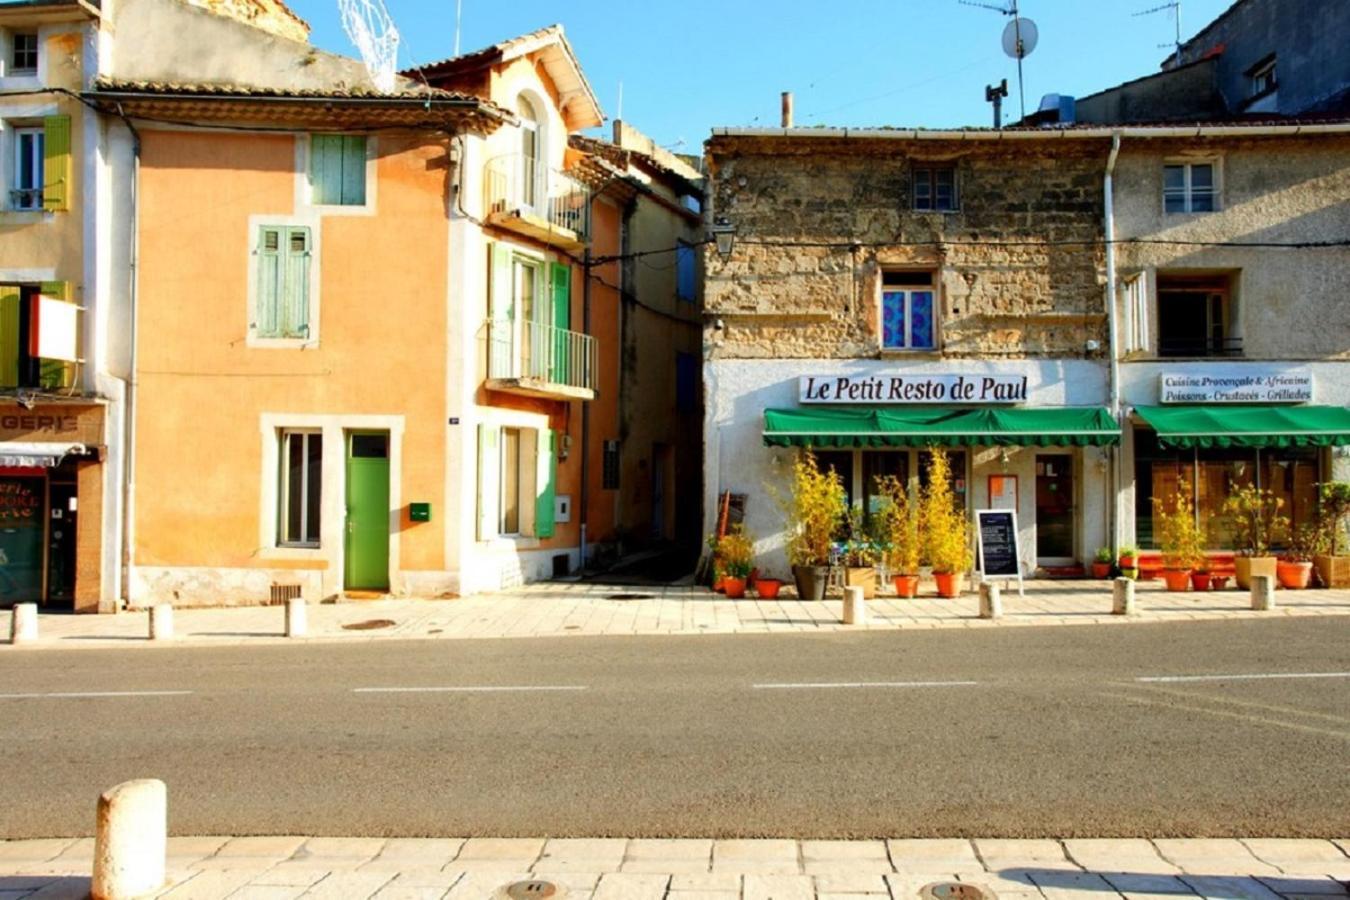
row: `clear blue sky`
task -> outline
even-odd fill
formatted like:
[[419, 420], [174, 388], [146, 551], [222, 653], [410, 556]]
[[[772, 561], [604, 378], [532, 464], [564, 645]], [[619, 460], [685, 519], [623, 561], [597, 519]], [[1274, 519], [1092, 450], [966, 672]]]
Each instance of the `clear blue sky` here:
[[[648, 0], [579, 0], [570, 4], [537, 0], [463, 0], [461, 49], [465, 52], [561, 21], [608, 118], [617, 117], [620, 81], [623, 85], [623, 118], [668, 146], [695, 153], [714, 125], [778, 125], [780, 91], [795, 92], [797, 125], [990, 125], [992, 113], [984, 99], [984, 85], [1008, 78], [1010, 95], [1004, 106], [1005, 122], [1015, 119], [1018, 109], [1016, 64], [1001, 51], [1000, 37], [1008, 17], [952, 0], [687, 0], [681, 3], [655, 3]], [[1135, 17], [1164, 0], [1020, 0], [1021, 13], [1039, 25], [1040, 43], [1024, 63], [1026, 109], [1033, 110], [1045, 92], [1083, 95], [1157, 70], [1175, 33], [1171, 10]], [[455, 0], [384, 0], [403, 37], [401, 67], [451, 56], [454, 44]], [[312, 42], [324, 49], [356, 56], [340, 25], [336, 0], [291, 0], [291, 6], [313, 26]], [[1182, 0], [1183, 41], [1229, 6], [1232, 0]]]

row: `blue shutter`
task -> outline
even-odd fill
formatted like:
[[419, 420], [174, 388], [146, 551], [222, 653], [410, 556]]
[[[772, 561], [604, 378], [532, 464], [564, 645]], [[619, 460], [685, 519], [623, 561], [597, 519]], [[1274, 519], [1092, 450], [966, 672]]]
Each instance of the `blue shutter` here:
[[307, 339], [310, 335], [309, 312], [311, 240], [309, 227], [290, 227], [285, 230], [285, 267], [282, 312], [282, 337]]
[[693, 245], [680, 241], [677, 248], [676, 264], [677, 272], [677, 295], [678, 299], [691, 302], [696, 299], [697, 289], [696, 264], [696, 257]]
[[256, 337], [272, 338], [281, 336], [281, 301], [283, 278], [283, 229], [275, 227], [263, 227], [259, 229], [258, 244], [255, 253], [257, 257], [257, 284], [254, 329]]

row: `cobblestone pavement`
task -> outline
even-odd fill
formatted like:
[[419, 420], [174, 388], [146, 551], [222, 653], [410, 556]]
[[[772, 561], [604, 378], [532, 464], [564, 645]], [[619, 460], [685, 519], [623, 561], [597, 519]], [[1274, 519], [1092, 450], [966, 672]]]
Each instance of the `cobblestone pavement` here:
[[[192, 900], [290, 898], [483, 900], [501, 896], [512, 882], [539, 879], [560, 885], [559, 900], [820, 900], [851, 898], [916, 898], [922, 886], [941, 881], [973, 884], [1014, 900], [1176, 900], [1181, 896], [1224, 900], [1326, 900], [1347, 896], [1350, 841], [1251, 839], [964, 840], [958, 839], [873, 841], [546, 839], [372, 839], [271, 837], [171, 837], [168, 849], [169, 883], [158, 897]], [[88, 896], [92, 839], [0, 841], [0, 899], [45, 900]]]
[[[698, 587], [637, 588], [575, 583], [542, 583], [503, 593], [448, 600], [383, 599], [308, 606], [308, 641], [348, 640], [496, 638], [604, 635], [813, 632], [859, 628], [841, 625], [841, 600], [805, 602], [792, 598], [731, 600]], [[1109, 581], [1027, 581], [1024, 598], [1005, 586], [1003, 594], [1004, 616], [996, 621], [978, 619], [978, 599], [972, 591], [955, 600], [926, 596], [908, 600], [884, 595], [868, 603], [869, 629], [1029, 626], [1254, 618], [1305, 615], [1350, 615], [1350, 590], [1278, 591], [1275, 611], [1252, 611], [1248, 592], [1233, 589], [1200, 593], [1167, 593], [1159, 581], [1137, 584], [1139, 614], [1128, 618], [1112, 615]], [[278, 607], [175, 609], [175, 643], [240, 644], [269, 640], [284, 641], [284, 608]], [[133, 611], [110, 615], [41, 615], [38, 641], [26, 647], [105, 647], [149, 646], [147, 612]]]

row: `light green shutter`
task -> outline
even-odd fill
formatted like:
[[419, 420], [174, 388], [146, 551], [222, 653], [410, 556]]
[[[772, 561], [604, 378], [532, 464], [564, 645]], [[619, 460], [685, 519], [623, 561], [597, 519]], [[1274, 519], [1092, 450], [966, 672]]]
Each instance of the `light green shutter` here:
[[509, 248], [500, 243], [493, 243], [491, 250], [491, 282], [489, 294], [489, 314], [491, 319], [510, 321], [514, 319], [511, 255]]
[[5, 285], [0, 287], [0, 387], [18, 387], [20, 350], [19, 341], [21, 298], [21, 290], [18, 286]]
[[324, 135], [316, 134], [310, 136], [310, 162], [309, 177], [311, 188], [311, 202], [317, 205], [329, 205], [341, 203], [342, 179], [342, 160], [343, 138], [339, 135]]
[[[40, 359], [39, 364], [39, 375], [41, 387], [48, 389], [64, 389], [73, 385], [75, 376], [75, 363], [57, 359]], [[39, 294], [69, 302], [72, 298], [72, 286], [70, 282], [62, 281], [58, 282], [42, 282], [39, 286]]]
[[43, 209], [50, 211], [64, 211], [69, 210], [72, 166], [71, 161], [71, 122], [69, 116], [52, 116], [44, 119], [44, 162]]
[[311, 240], [310, 229], [306, 227], [292, 227], [285, 230], [285, 257], [284, 288], [282, 296], [282, 337], [304, 339], [310, 336], [309, 314]]
[[555, 449], [555, 432], [548, 430], [541, 432], [539, 442], [540, 451], [548, 455], [545, 466], [546, 478], [538, 491], [536, 511], [536, 535], [541, 538], [553, 537], [555, 530], [555, 488], [557, 464]]
[[281, 337], [281, 301], [283, 282], [283, 229], [276, 227], [261, 227], [259, 231], [257, 253], [257, 274], [258, 282], [256, 296], [254, 329], [257, 337], [272, 338]]
[[571, 351], [569, 339], [570, 320], [570, 292], [571, 268], [554, 262], [551, 266], [551, 282], [553, 324], [556, 329], [553, 333], [550, 373], [550, 381], [557, 384], [571, 384], [570, 377], [572, 368]]
[[342, 174], [342, 203], [350, 205], [361, 205], [365, 204], [366, 188], [366, 170], [367, 140], [365, 136], [348, 136], [343, 137]]
[[478, 430], [477, 527], [477, 540], [482, 541], [490, 540], [497, 535], [496, 520], [497, 472], [497, 427], [480, 424]]
[[490, 249], [490, 279], [488, 297], [489, 338], [488, 343], [488, 377], [511, 377], [514, 372], [514, 336], [512, 296], [513, 292], [511, 255], [509, 249], [501, 243], [493, 243]]

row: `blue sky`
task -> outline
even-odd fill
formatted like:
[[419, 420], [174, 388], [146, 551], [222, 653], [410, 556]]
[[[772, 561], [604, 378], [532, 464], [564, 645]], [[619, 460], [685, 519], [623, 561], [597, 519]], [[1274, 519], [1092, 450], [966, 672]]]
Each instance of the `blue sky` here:
[[[936, 126], [992, 124], [984, 86], [1008, 78], [1010, 95], [1004, 105], [1005, 123], [1018, 114], [1016, 63], [1001, 51], [1000, 36], [1008, 19], [997, 12], [948, 0], [753, 0], [691, 0], [671, 4], [632, 0], [579, 0], [570, 4], [537, 0], [463, 0], [461, 48], [466, 51], [561, 21], [609, 118], [618, 115], [619, 83], [623, 84], [623, 117], [667, 146], [695, 153], [714, 125], [778, 125], [780, 91], [795, 92], [797, 125], [899, 125]], [[1046, 92], [1082, 95], [1155, 71], [1175, 33], [1171, 10], [1135, 16], [1165, 0], [1020, 0], [1021, 14], [1037, 23], [1040, 43], [1024, 63], [1026, 105], [1030, 112]], [[384, 0], [402, 35], [401, 66], [449, 57], [454, 46], [455, 0]], [[312, 42], [324, 49], [356, 56], [340, 25], [336, 0], [291, 0], [291, 6], [313, 26]], [[1230, 5], [1232, 0], [1182, 0], [1182, 38], [1188, 38]]]

